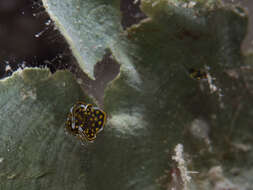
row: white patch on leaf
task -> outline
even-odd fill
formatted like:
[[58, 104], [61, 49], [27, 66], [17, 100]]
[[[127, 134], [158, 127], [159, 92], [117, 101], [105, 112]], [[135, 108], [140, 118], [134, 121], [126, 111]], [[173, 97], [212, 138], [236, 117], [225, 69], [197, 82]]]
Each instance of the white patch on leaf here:
[[113, 130], [116, 130], [121, 133], [126, 134], [133, 135], [137, 135], [137, 130], [142, 129], [148, 124], [142, 119], [142, 115], [139, 113], [136, 112], [132, 114], [131, 115], [127, 113], [123, 113], [115, 115], [113, 115], [111, 119], [108, 122], [109, 125], [112, 126]]
[[22, 89], [20, 93], [20, 94], [22, 98], [22, 100], [24, 100], [28, 98], [30, 98], [34, 100], [38, 99], [37, 98], [37, 96], [36, 89], [29, 89], [31, 90]]

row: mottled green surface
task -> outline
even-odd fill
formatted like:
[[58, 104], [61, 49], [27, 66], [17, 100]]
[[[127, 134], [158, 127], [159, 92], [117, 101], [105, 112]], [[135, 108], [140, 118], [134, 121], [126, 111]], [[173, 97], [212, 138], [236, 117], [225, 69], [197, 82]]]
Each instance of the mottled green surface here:
[[[69, 42], [82, 70], [92, 76], [95, 63], [101, 59], [106, 49], [110, 49], [114, 58], [121, 66], [121, 71], [119, 75], [107, 88], [105, 94], [105, 111], [109, 114], [108, 123], [105, 130], [87, 150], [81, 147], [75, 142], [78, 147], [75, 153], [63, 155], [67, 148], [73, 151], [70, 144], [63, 150], [63, 145], [68, 139], [62, 136], [53, 143], [47, 143], [47, 147], [37, 145], [55, 153], [49, 154], [52, 161], [47, 158], [40, 162], [47, 166], [53, 165], [57, 171], [40, 180], [52, 180], [48, 183], [41, 181], [41, 186], [46, 189], [83, 189], [85, 185], [88, 190], [145, 190], [168, 189], [170, 182], [170, 173], [165, 174], [165, 170], [170, 170], [176, 164], [171, 159], [176, 144], [180, 143], [184, 144], [189, 169], [200, 172], [192, 181], [192, 189], [214, 189], [215, 182], [210, 182], [210, 186], [199, 188], [198, 182], [209, 180], [208, 170], [214, 166], [221, 165], [226, 176], [232, 176], [231, 168], [239, 168], [243, 172], [251, 169], [252, 156], [250, 151], [241, 145], [252, 147], [252, 119], [253, 113], [252, 102], [251, 61], [248, 57], [246, 67], [240, 52], [240, 44], [246, 32], [247, 17], [238, 9], [225, 8], [213, 2], [196, 4], [193, 8], [186, 8], [182, 1], [165, 1], [143, 0], [141, 8], [149, 18], [123, 32], [120, 23], [119, 1], [87, 0], [44, 0], [47, 9]], [[52, 106], [55, 98], [59, 102], [71, 101], [67, 98], [61, 101], [58, 97], [59, 89], [55, 88], [56, 96], [47, 93], [53, 90], [43, 90], [55, 83], [49, 82], [40, 89], [45, 93], [41, 97], [41, 102], [45, 102], [48, 110], [52, 109], [54, 114], [40, 114], [41, 118], [64, 117], [63, 110], [54, 111]], [[206, 65], [210, 68], [208, 72], [212, 78], [216, 78], [213, 82], [217, 89], [214, 93], [210, 93], [210, 86], [207, 81], [199, 81], [191, 79], [187, 70], [191, 68], [204, 69]], [[56, 119], [57, 127], [50, 128], [59, 131], [45, 137], [50, 138], [63, 133], [61, 119]], [[37, 155], [35, 142], [34, 150], [28, 150], [31, 159], [47, 157]], [[240, 183], [244, 185], [252, 180], [242, 176]], [[7, 171], [14, 170], [14, 166], [5, 165]], [[24, 170], [28, 173], [28, 167], [23, 163]], [[37, 169], [35, 164], [30, 167], [32, 171]], [[21, 184], [18, 177], [15, 181], [17, 185]], [[31, 111], [29, 104], [23, 107]], [[25, 140], [30, 141], [32, 137], [28, 136]], [[69, 103], [59, 105], [69, 107]], [[164, 180], [156, 180], [165, 175]], [[31, 116], [32, 122], [37, 116]], [[76, 93], [68, 91], [71, 96]], [[22, 135], [15, 133], [21, 139]], [[38, 184], [33, 185], [39, 189]], [[24, 160], [29, 160], [26, 155]], [[8, 185], [5, 180], [4, 185]]]
[[89, 100], [83, 93], [70, 72], [57, 72], [52, 76], [48, 70], [36, 69], [25, 69], [27, 70], [17, 72], [11, 77], [0, 81], [0, 113], [0, 132], [0, 157], [4, 159], [0, 164], [0, 190], [13, 189], [52, 189], [85, 189], [85, 178], [84, 178], [86, 167], [83, 157], [90, 157], [82, 145], [73, 137], [65, 134], [64, 129], [64, 123], [70, 107], [78, 100]]
[[113, 6], [119, 6], [119, 0], [100, 0], [96, 1], [92, 0], [87, 0], [61, 1], [63, 0], [50, 1], [44, 0], [43, 3], [48, 9], [52, 16], [54, 15], [54, 19], [58, 24], [62, 32], [70, 44], [71, 48], [73, 52], [80, 64], [81, 68], [87, 72], [93, 78], [93, 70], [94, 66], [97, 62], [101, 60], [105, 52], [105, 48], [113, 48], [118, 49], [121, 28], [120, 23], [120, 12], [118, 8], [118, 10]]

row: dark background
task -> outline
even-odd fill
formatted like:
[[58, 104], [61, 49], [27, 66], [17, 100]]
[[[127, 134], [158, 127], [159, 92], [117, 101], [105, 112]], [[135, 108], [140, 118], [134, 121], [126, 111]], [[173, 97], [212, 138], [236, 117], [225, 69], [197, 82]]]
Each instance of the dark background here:
[[49, 67], [52, 72], [56, 71], [58, 69], [62, 69], [69, 68], [69, 53], [68, 47], [63, 38], [56, 29], [55, 30], [52, 22], [45, 11], [40, 0], [1, 0], [0, 3], [0, 78], [2, 78], [11, 75], [17, 68], [32, 67]]

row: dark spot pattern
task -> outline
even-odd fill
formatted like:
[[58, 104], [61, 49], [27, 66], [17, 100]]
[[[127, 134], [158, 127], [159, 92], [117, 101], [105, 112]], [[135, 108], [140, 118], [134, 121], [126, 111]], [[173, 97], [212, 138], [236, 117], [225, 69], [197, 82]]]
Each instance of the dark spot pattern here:
[[203, 79], [207, 79], [207, 75], [208, 75], [206, 71], [199, 69], [192, 68], [190, 69], [189, 70], [189, 74], [191, 78], [199, 80]]
[[106, 120], [106, 114], [104, 111], [97, 107], [95, 107], [91, 104], [86, 104], [83, 102], [77, 102], [72, 108], [71, 106], [70, 112], [68, 115], [66, 123], [66, 130], [71, 134], [80, 138], [82, 141], [86, 139], [91, 142], [95, 140], [96, 136], [99, 132], [103, 130]]

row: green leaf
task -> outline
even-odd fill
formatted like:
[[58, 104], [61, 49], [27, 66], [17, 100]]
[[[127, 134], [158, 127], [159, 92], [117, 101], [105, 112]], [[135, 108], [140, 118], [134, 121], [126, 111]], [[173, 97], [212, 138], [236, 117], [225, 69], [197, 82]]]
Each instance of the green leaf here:
[[84, 182], [80, 183], [79, 180], [83, 180], [84, 171], [85, 165], [82, 158], [79, 157], [80, 154], [89, 157], [84, 148], [76, 138], [65, 134], [64, 129], [67, 114], [71, 106], [78, 100], [83, 100], [89, 102], [93, 102], [84, 94], [70, 72], [57, 71], [53, 76], [48, 70], [42, 69], [26, 69], [22, 71], [16, 72], [10, 77], [0, 81], [0, 105], [1, 109], [0, 119], [1, 123], [0, 128], [0, 155], [1, 159], [0, 168], [0, 189], [69, 189], [73, 188], [78, 189], [85, 189], [86, 185]]
[[[222, 6], [218, 1], [195, 1], [194, 5], [187, 1], [147, 0], [142, 0], [141, 7], [148, 18], [124, 31], [120, 25], [119, 1], [88, 0], [84, 1], [72, 0], [44, 0], [44, 5], [69, 43], [83, 71], [93, 77], [93, 66], [100, 60], [108, 49], [112, 52], [112, 56], [121, 66], [120, 74], [110, 83], [105, 92], [105, 110], [109, 116], [104, 135], [99, 138], [90, 150], [92, 157], [87, 164], [92, 168], [86, 171], [87, 189], [94, 189], [167, 189], [170, 182], [170, 174], [166, 174], [165, 170], [172, 171], [176, 163], [171, 160], [176, 145], [181, 142], [192, 161], [189, 167], [202, 173], [206, 172], [214, 166], [221, 165], [227, 170], [235, 166], [240, 168], [244, 162], [249, 166], [251, 162], [251, 156], [247, 151], [241, 154], [242, 148], [238, 144], [252, 144], [251, 133], [252, 119], [252, 95], [244, 81], [241, 70], [245, 63], [240, 51], [240, 44], [246, 33], [247, 17], [238, 10]], [[189, 71], [190, 69], [205, 70], [208, 80], [191, 79]], [[163, 182], [159, 180], [163, 175], [167, 176]], [[236, 73], [238, 77], [231, 76], [231, 71]]]

